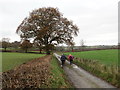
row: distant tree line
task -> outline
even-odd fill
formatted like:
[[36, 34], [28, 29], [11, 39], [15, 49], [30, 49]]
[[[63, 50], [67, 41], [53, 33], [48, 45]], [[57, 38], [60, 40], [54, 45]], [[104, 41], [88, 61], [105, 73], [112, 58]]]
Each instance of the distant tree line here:
[[21, 50], [27, 53], [28, 51], [28, 49], [33, 48], [31, 47], [37, 48], [33, 42], [32, 44], [29, 40], [25, 40], [21, 42], [22, 41], [18, 41], [10, 42], [10, 38], [2, 38], [2, 40], [0, 42], [0, 47], [4, 49], [1, 51], [5, 51], [5, 52], [9, 51], [20, 52]]
[[[42, 53], [42, 51], [45, 51], [45, 47], [38, 44], [40, 43], [36, 42], [32, 42], [31, 44], [30, 40], [26, 40], [18, 41], [10, 42], [10, 38], [2, 38], [1, 42], [0, 40], [0, 45], [1, 51], [6, 52], [27, 52], [25, 53], [33, 51], [39, 51], [39, 53]], [[51, 51], [54, 50], [55, 47], [51, 45], [52, 46], [48, 46], [51, 47]]]
[[[3, 51], [7, 52], [6, 51], [21, 52], [27, 52], [25, 53], [32, 51], [39, 51], [39, 53], [45, 52], [46, 51], [44, 46], [40, 45], [40, 42], [39, 44], [37, 40], [37, 42], [35, 41], [31, 43], [29, 40], [18, 41], [10, 42], [10, 38], [2, 38], [2, 40], [0, 42], [0, 48], [3, 48], [2, 52]], [[119, 48], [120, 44], [118, 45], [113, 45], [109, 46], [105, 45], [91, 46], [87, 46], [82, 44], [84, 43], [80, 44], [80, 46], [74, 46], [74, 43], [73, 45], [65, 46], [52, 46], [52, 45], [48, 47], [51, 47], [51, 51], [55, 50], [58, 51], [63, 51], [70, 52], [68, 51], [73, 52], [86, 51], [97, 50], [112, 49], [116, 49], [120, 48], [120, 46]]]
[[86, 46], [86, 44], [83, 48], [83, 46], [57, 46], [56, 49], [57, 51], [70, 52], [74, 52], [87, 51], [100, 50], [114, 49], [120, 49], [120, 47], [117, 45], [111, 45], [109, 46], [105, 45], [93, 46]]

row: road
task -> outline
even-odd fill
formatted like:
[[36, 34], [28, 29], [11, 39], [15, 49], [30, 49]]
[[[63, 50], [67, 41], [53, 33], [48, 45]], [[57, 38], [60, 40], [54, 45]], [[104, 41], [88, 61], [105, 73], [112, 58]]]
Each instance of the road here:
[[[65, 72], [65, 73], [68, 77], [68, 78], [75, 88], [117, 88], [111, 85], [105, 81], [95, 76], [94, 76], [88, 72], [86, 71], [74, 64], [70, 66], [68, 61], [66, 61], [65, 66], [63, 68]], [[58, 54], [54, 53], [54, 54], [56, 57], [60, 62], [61, 64], [60, 57]]]

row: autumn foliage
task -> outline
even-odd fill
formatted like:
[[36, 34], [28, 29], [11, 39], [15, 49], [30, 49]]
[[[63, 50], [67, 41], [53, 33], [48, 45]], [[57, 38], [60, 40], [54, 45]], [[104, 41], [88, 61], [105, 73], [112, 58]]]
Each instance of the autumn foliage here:
[[73, 22], [68, 20], [67, 18], [63, 17], [63, 16], [59, 11], [57, 8], [47, 7], [49, 8], [44, 7], [42, 8], [40, 8], [32, 11], [29, 15], [29, 17], [26, 17], [19, 26], [16, 31], [20, 36], [22, 38], [27, 38], [25, 39], [32, 38], [36, 41], [37, 39], [41, 45], [44, 46], [45, 46], [45, 51], [46, 49], [47, 54], [50, 54], [50, 50], [49, 46], [53, 45], [62, 44], [60, 43], [65, 43], [71, 45], [69, 44], [73, 44], [73, 35], [76, 35], [77, 37], [78, 30], [79, 30], [77, 26], [73, 24]]
[[3, 90], [6, 89], [14, 89], [21, 88], [19, 89], [30, 88], [41, 88], [45, 85], [48, 86], [50, 84], [48, 78], [51, 78], [50, 73], [50, 62], [51, 56], [47, 55], [49, 56], [45, 56], [31, 61], [23, 64], [13, 69], [6, 72], [3, 72], [2, 75], [2, 86]]
[[24, 51], [25, 49], [26, 54], [28, 50], [28, 49], [32, 47], [32, 42], [31, 44], [29, 40], [24, 40], [20, 45], [20, 46]]

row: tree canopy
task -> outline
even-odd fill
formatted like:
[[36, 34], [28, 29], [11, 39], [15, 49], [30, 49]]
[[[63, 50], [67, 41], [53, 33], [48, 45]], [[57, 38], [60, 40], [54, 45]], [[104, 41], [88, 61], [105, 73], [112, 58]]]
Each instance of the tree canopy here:
[[9, 40], [11, 39], [7, 38], [2, 38], [2, 49], [3, 47], [6, 52], [6, 50], [10, 45]]
[[48, 8], [45, 7], [41, 8], [40, 8], [32, 11], [29, 15], [29, 17], [26, 17], [18, 27], [16, 31], [20, 36], [21, 38], [26, 39], [33, 38], [33, 39], [38, 41], [39, 40], [40, 45], [42, 45], [46, 47], [47, 54], [48, 52], [49, 54], [49, 47], [47, 46], [56, 45], [61, 43], [65, 43], [70, 45], [73, 44], [73, 35], [77, 36], [78, 30], [79, 30], [77, 26], [73, 24], [73, 22], [68, 20], [67, 18], [63, 17], [63, 16], [59, 11], [57, 8], [47, 7]]
[[24, 40], [20, 45], [20, 46], [24, 51], [25, 49], [26, 54], [28, 50], [28, 49], [32, 47], [32, 42], [31, 44], [29, 40]]

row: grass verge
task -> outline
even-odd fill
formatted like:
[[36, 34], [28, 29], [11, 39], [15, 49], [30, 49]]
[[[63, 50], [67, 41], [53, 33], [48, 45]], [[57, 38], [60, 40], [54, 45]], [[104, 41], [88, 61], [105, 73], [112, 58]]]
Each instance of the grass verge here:
[[107, 66], [103, 64], [102, 64], [97, 61], [91, 60], [93, 61], [89, 60], [79, 59], [80, 60], [76, 59], [78, 60], [74, 60], [74, 62], [72, 62], [79, 66], [88, 71], [96, 76], [101, 78], [114, 85], [117, 87], [120, 87], [120, 72], [118, 72], [118, 68], [115, 66]]
[[56, 58], [53, 56], [50, 64], [51, 64], [51, 78], [49, 79], [50, 83], [50, 86], [48, 87], [53, 88], [73, 88], [71, 84], [68, 82], [67, 77], [66, 77], [64, 72], [62, 68], [60, 66]]

